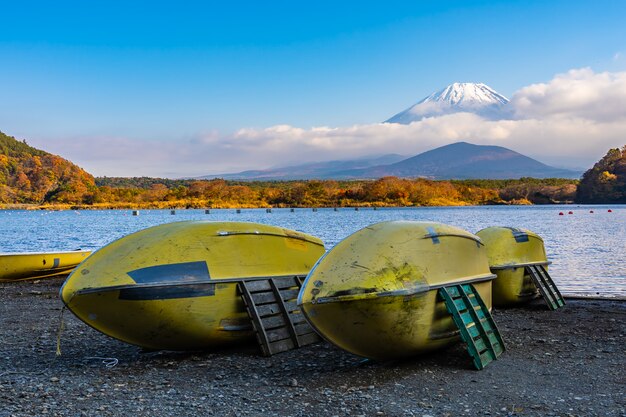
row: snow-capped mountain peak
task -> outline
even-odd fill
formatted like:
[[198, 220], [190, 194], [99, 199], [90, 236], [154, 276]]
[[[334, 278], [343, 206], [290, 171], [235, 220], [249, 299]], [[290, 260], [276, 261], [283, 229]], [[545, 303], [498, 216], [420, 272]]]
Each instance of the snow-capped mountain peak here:
[[454, 83], [437, 92], [432, 94], [421, 101], [420, 103], [437, 101], [438, 102], [447, 102], [454, 106], [473, 105], [507, 104], [509, 100], [488, 86], [482, 83]]
[[414, 121], [420, 120], [426, 117], [431, 117], [460, 112], [467, 112], [474, 113], [489, 119], [498, 119], [503, 117], [505, 107], [509, 101], [506, 97], [500, 94], [488, 86], [482, 83], [454, 83], [441, 90], [430, 95], [411, 107], [387, 120], [388, 123], [395, 123], [408, 124]]

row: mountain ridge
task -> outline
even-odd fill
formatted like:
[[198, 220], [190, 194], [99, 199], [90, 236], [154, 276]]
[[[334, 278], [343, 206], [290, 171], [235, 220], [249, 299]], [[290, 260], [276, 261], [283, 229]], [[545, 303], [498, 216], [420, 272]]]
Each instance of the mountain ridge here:
[[[206, 179], [219, 178], [227, 180], [281, 180], [304, 179], [312, 179], [331, 178], [334, 172], [349, 169], [358, 169], [398, 162], [407, 158], [406, 156], [395, 154], [388, 154], [380, 156], [367, 157], [351, 160], [337, 160], [318, 162], [313, 162], [302, 164], [273, 168], [262, 170], [247, 170], [236, 173], [209, 175], [194, 177], [197, 179]], [[295, 177], [292, 171], [300, 172]]]
[[[490, 145], [477, 145], [466, 142], [459, 142], [446, 145], [397, 161], [364, 167], [342, 166], [338, 169], [338, 164], [348, 164], [355, 161], [332, 161], [325, 163], [312, 163], [259, 171], [245, 171], [238, 173], [198, 177], [203, 179], [218, 178], [247, 181], [262, 180], [279, 180], [336, 179], [340, 180], [353, 179], [373, 179], [389, 176], [405, 178], [456, 179], [511, 179], [524, 177], [547, 178], [578, 178], [582, 172], [552, 167], [508, 148]], [[312, 170], [308, 167], [318, 165], [318, 170]], [[328, 166], [333, 168], [325, 170]], [[369, 162], [376, 161], [372, 158]]]
[[569, 178], [577, 178], [581, 174], [576, 171], [554, 168], [510, 149], [499, 146], [487, 145], [477, 145], [466, 142], [457, 142], [427, 151], [393, 164], [338, 173], [349, 178], [378, 178], [384, 176], [395, 176], [407, 178], [423, 177], [433, 179], [513, 179], [525, 177], [544, 178], [560, 177]]

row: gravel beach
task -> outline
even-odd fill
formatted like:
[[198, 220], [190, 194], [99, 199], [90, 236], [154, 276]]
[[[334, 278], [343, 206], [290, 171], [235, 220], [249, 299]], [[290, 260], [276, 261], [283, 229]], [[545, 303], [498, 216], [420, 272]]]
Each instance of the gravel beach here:
[[62, 304], [57, 293], [64, 278], [0, 284], [0, 416], [129, 416], [207, 416], [359, 416], [626, 416], [626, 300], [568, 299], [565, 308], [551, 313], [540, 299], [525, 307], [493, 311], [508, 350], [483, 371], [475, 371], [462, 344], [409, 360], [380, 363], [366, 360], [341, 351], [324, 342], [268, 358], [262, 357], [256, 345], [213, 352], [146, 352], [103, 335], [84, 324], [66, 310], [64, 316], [65, 328], [61, 336], [62, 356], [55, 355]]

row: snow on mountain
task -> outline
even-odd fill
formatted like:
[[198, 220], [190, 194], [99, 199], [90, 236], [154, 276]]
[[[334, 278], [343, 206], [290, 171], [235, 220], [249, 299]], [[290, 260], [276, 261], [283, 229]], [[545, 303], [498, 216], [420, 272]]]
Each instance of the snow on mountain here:
[[485, 84], [479, 83], [454, 83], [441, 90], [430, 95], [411, 107], [385, 121], [387, 123], [395, 123], [406, 124], [426, 118], [461, 112], [468, 112], [476, 114], [488, 119], [500, 119], [506, 117], [506, 108], [509, 100]]

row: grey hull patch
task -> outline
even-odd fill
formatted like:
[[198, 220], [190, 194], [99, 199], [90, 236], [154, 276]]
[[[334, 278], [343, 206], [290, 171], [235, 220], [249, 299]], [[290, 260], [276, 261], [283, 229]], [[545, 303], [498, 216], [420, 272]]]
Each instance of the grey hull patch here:
[[439, 244], [440, 242], [439, 238], [437, 233], [433, 227], [428, 227], [427, 230], [429, 234], [425, 237], [430, 237], [432, 240], [433, 244]]
[[128, 288], [120, 290], [118, 299], [122, 300], [160, 300], [186, 298], [191, 298], [209, 296], [215, 295], [215, 284], [212, 283], [208, 284], [187, 284], [178, 286], [156, 287], [143, 287], [139, 286], [132, 288]]
[[137, 284], [160, 283], [179, 283], [203, 281], [210, 279], [208, 267], [205, 261], [198, 261], [196, 262], [191, 262], [159, 265], [143, 268], [127, 272], [127, 273]]
[[529, 237], [527, 233], [517, 228], [510, 227], [509, 229], [510, 229], [515, 240], [518, 243], [528, 242], [529, 241]]

